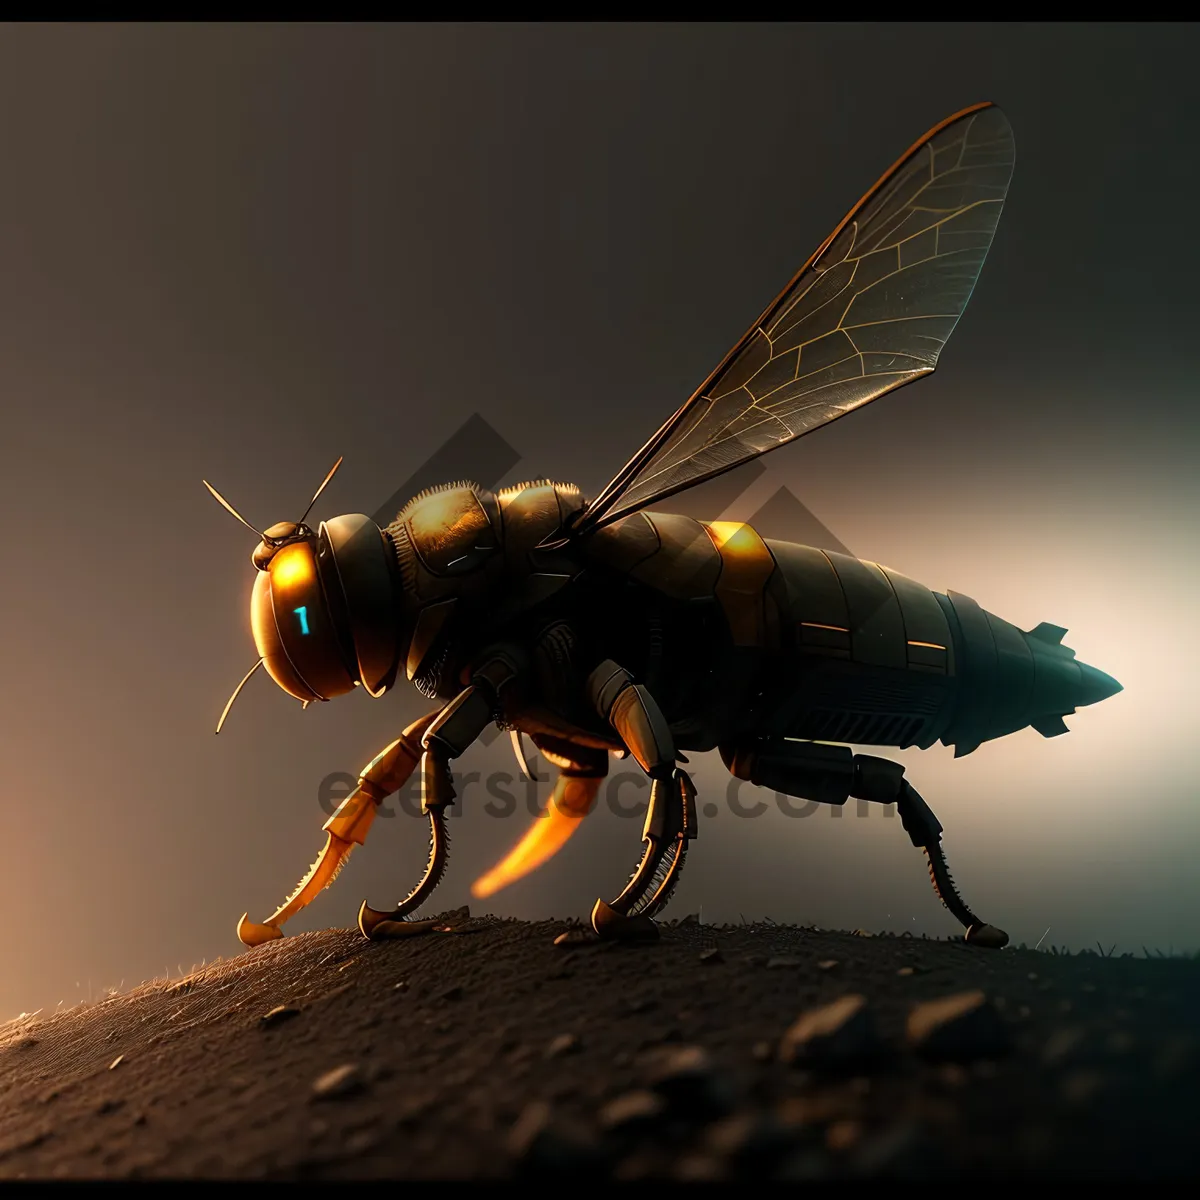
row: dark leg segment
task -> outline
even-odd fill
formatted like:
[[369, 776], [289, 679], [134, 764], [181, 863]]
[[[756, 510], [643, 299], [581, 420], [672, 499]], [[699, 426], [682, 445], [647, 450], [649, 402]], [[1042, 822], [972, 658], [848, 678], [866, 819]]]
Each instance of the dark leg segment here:
[[926, 852], [933, 888], [947, 909], [966, 929], [966, 940], [972, 944], [996, 948], [1006, 945], [1009, 937], [1003, 931], [980, 920], [965, 904], [954, 885], [941, 845], [942, 826], [919, 793], [904, 778], [904, 768], [896, 762], [868, 755], [855, 755], [848, 747], [778, 739], [721, 747], [722, 757], [733, 776], [794, 797], [840, 806], [851, 797], [881, 804], [895, 803], [904, 828], [913, 844]]
[[669, 774], [652, 779], [650, 800], [643, 832], [643, 854], [626, 887], [613, 902], [597, 901], [592, 913], [592, 927], [601, 937], [631, 940], [652, 940], [658, 935], [652, 918], [664, 909], [680, 878], [690, 840], [697, 835], [695, 791], [689, 776], [683, 771], [676, 770]]
[[390, 912], [375, 910], [364, 901], [359, 909], [358, 921], [360, 931], [368, 938], [388, 936], [396, 932], [388, 927], [389, 923], [405, 922], [428, 898], [440, 883], [448, 862], [449, 838], [445, 822], [445, 810], [454, 798], [448, 757], [435, 746], [423, 754], [421, 761], [423, 793], [422, 806], [430, 821], [430, 851], [423, 877], [412, 891]]

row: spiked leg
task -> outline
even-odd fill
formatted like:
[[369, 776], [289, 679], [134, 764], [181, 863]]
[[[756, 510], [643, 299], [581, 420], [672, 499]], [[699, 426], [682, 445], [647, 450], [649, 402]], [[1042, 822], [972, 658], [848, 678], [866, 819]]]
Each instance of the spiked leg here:
[[965, 939], [969, 944], [1000, 949], [1009, 942], [1007, 933], [980, 920], [965, 904], [953, 883], [941, 844], [942, 826], [918, 792], [904, 778], [904, 768], [898, 763], [868, 755], [855, 755], [848, 747], [771, 738], [721, 747], [722, 758], [734, 776], [788, 795], [836, 805], [844, 804], [850, 797], [883, 804], [896, 803], [904, 827], [913, 844], [926, 852], [933, 889], [948, 910], [966, 929]]
[[425, 874], [415, 889], [390, 912], [377, 911], [364, 902], [359, 911], [359, 929], [366, 937], [375, 938], [406, 935], [419, 925], [429, 928], [425, 922], [410, 922], [406, 919], [424, 902], [440, 882], [448, 858], [448, 837], [444, 822], [444, 810], [456, 797], [449, 764], [470, 746], [504, 705], [504, 690], [520, 672], [521, 648], [497, 644], [486, 651], [470, 674], [471, 682], [428, 723], [421, 738], [422, 808], [431, 821], [431, 846]]
[[[376, 939], [401, 936], [431, 927], [430, 923], [407, 920], [408, 915], [420, 907], [440, 882], [448, 861], [449, 839], [445, 823], [445, 808], [441, 806], [428, 809], [431, 836], [429, 857], [423, 877], [407, 896], [390, 912], [380, 912], [369, 907], [365, 901], [361, 905], [358, 916], [359, 929], [367, 938]], [[393, 928], [398, 925], [404, 925], [402, 929]]]
[[[445, 809], [453, 802], [454, 794], [447, 755], [435, 744], [426, 749], [421, 759], [423, 791], [422, 806], [430, 820], [431, 835], [430, 852], [423, 877], [414, 889], [390, 912], [375, 910], [364, 901], [360, 908], [358, 919], [359, 928], [365, 937], [373, 939], [401, 936], [429, 927], [423, 922], [410, 922], [406, 919], [419, 908], [440, 883], [448, 861], [449, 839], [445, 823]], [[413, 929], [396, 927], [412, 925]]]
[[927, 857], [930, 877], [935, 892], [946, 908], [966, 928], [965, 939], [968, 943], [988, 948], [1001, 948], [1008, 943], [1009, 937], [1003, 930], [982, 921], [970, 910], [959, 894], [951, 876], [941, 843], [942, 826], [923, 799], [908, 782], [903, 780], [897, 800], [898, 811], [905, 829], [914, 845], [923, 849]]
[[593, 929], [600, 937], [632, 941], [655, 940], [659, 934], [652, 918], [664, 909], [680, 877], [690, 840], [697, 835], [694, 786], [686, 773], [677, 769], [669, 776], [652, 779], [650, 803], [643, 832], [643, 854], [628, 883], [621, 893], [612, 902], [596, 901], [591, 917]]
[[363, 843], [372, 824], [380, 802], [406, 783], [421, 756], [420, 739], [440, 710], [434, 710], [408, 726], [401, 736], [377, 756], [362, 772], [358, 785], [324, 826], [327, 836], [326, 844], [298, 886], [275, 912], [262, 923], [252, 923], [245, 913], [238, 924], [238, 937], [246, 946], [256, 946], [283, 936], [281, 925], [310, 902], [336, 879], [354, 847]]

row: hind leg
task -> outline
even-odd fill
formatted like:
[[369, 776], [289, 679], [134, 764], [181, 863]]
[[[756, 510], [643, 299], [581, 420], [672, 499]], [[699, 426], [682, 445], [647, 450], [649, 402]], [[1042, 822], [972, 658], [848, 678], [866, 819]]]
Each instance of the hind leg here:
[[905, 779], [902, 765], [874, 756], [853, 754], [849, 747], [775, 739], [746, 742], [719, 748], [724, 762], [734, 776], [778, 792], [823, 803], [842, 805], [851, 797], [881, 804], [895, 803], [911, 842], [926, 853], [933, 888], [947, 909], [965, 928], [967, 943], [999, 949], [1008, 943], [1007, 933], [980, 920], [965, 904], [953, 883], [941, 845], [942, 826], [918, 792]]

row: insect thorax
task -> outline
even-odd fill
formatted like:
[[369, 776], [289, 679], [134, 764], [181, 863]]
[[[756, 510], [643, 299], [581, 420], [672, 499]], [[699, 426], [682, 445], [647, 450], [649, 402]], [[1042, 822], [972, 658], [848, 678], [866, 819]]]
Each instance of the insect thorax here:
[[451, 694], [461, 685], [460, 673], [473, 647], [545, 599], [547, 594], [573, 573], [573, 566], [536, 551], [538, 544], [551, 537], [586, 502], [574, 485], [538, 480], [494, 492], [471, 481], [459, 481], [428, 489], [409, 501], [385, 531], [394, 551], [403, 597], [401, 620], [406, 674], [423, 693], [434, 698]]

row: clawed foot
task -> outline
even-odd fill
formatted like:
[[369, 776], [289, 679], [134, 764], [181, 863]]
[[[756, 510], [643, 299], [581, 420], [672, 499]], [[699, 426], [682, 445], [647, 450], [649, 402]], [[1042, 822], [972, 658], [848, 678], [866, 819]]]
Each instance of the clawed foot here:
[[407, 938], [421, 935], [436, 931], [448, 931], [448, 927], [439, 921], [433, 920], [408, 921], [402, 920], [390, 920], [385, 918], [371, 926], [371, 932], [365, 935], [375, 941]]
[[358, 915], [358, 925], [361, 933], [370, 940], [386, 940], [412, 937], [431, 932], [456, 933], [473, 932], [461, 926], [470, 921], [470, 911], [466, 906], [437, 918], [417, 920], [405, 920], [400, 909], [385, 913], [370, 908], [364, 900]]
[[644, 915], [629, 916], [618, 912], [603, 900], [597, 900], [591, 915], [592, 927], [599, 937], [606, 940], [645, 943], [657, 941], [660, 935], [657, 927], [652, 919]]
[[965, 941], [969, 944], [986, 948], [1001, 948], [1008, 944], [1009, 938], [1006, 932], [989, 924], [976, 924], [969, 927], [965, 935]]
[[247, 913], [241, 917], [237, 927], [237, 936], [242, 943], [249, 947], [254, 947], [279, 938], [283, 937], [283, 931], [277, 926], [250, 922]]
[[373, 909], [364, 901], [360, 908], [358, 916], [358, 926], [363, 936], [371, 940], [388, 940], [412, 937], [436, 931], [449, 930], [445, 919], [405, 920], [399, 911], [383, 912]]

